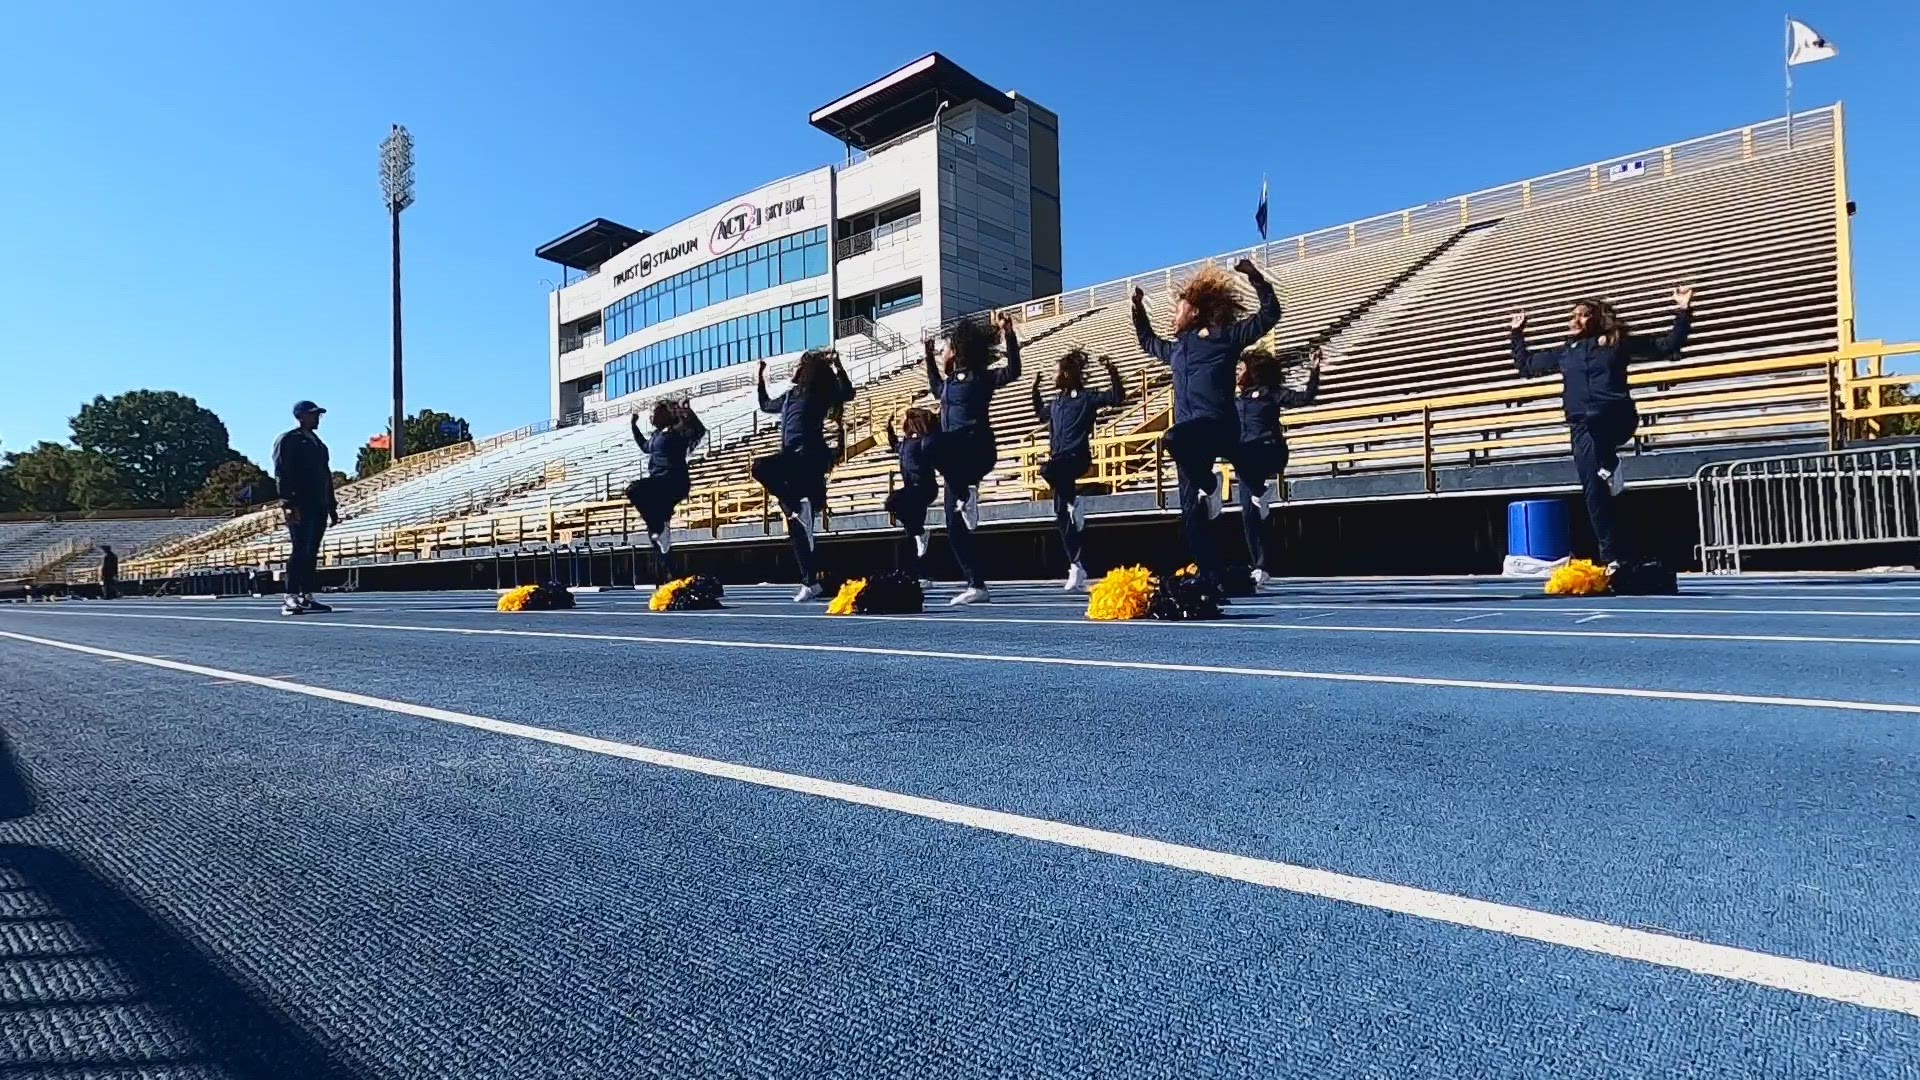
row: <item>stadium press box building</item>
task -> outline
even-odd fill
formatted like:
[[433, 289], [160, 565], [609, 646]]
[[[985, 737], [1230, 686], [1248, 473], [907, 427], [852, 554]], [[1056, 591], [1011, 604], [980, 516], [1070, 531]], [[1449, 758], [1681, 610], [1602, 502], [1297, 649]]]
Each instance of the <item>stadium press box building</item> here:
[[597, 218], [536, 249], [539, 257], [563, 266], [566, 283], [549, 298], [550, 414], [556, 417], [693, 390], [721, 373], [750, 375], [754, 362], [790, 359], [805, 349], [835, 344], [843, 351], [909, 352], [925, 332], [949, 319], [1059, 293], [1062, 289], [1058, 122], [1055, 114], [1018, 94], [997, 90], [935, 52], [812, 112], [810, 122], [844, 143], [844, 160], [771, 182], [675, 223], [648, 231]]

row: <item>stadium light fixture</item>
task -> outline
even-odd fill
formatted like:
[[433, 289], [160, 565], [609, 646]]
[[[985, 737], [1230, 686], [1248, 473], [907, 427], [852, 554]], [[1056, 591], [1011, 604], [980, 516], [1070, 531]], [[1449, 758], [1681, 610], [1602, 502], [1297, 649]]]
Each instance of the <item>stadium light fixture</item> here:
[[403, 360], [401, 286], [400, 213], [414, 203], [414, 156], [412, 139], [405, 126], [394, 124], [381, 146], [381, 185], [390, 217], [392, 285], [392, 415], [390, 433], [390, 461], [397, 464], [404, 452]]

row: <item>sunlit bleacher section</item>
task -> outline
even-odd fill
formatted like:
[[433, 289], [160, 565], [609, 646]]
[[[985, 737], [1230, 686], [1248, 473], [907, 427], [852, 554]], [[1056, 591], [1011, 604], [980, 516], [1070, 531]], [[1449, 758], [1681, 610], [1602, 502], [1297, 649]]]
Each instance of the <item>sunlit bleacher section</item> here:
[[200, 533], [224, 519], [203, 517], [142, 516], [138, 517], [101, 517], [0, 523], [0, 584], [95, 579], [105, 546], [111, 546], [122, 560], [180, 537]]
[[[1632, 376], [1643, 417], [1638, 452], [1831, 438], [1858, 413], [1873, 424], [1885, 417], [1882, 357], [1914, 349], [1854, 342], [1842, 117], [1837, 106], [1796, 116], [1790, 146], [1785, 118], [1025, 303], [1011, 311], [1025, 346], [1026, 375], [992, 407], [1002, 464], [983, 486], [984, 502], [1024, 502], [1038, 497], [1044, 434], [1031, 409], [1031, 381], [1050, 382], [1054, 360], [1070, 346], [1114, 358], [1130, 399], [1104, 421], [1090, 491], [1150, 490], [1172, 483], [1158, 446], [1170, 409], [1169, 373], [1138, 350], [1129, 307], [1133, 289], [1143, 289], [1154, 324], [1166, 335], [1173, 289], [1199, 267], [1252, 258], [1277, 285], [1286, 313], [1271, 343], [1282, 350], [1325, 349], [1321, 402], [1288, 414], [1293, 476], [1416, 475], [1432, 493], [1437, 471], [1566, 454], [1557, 379], [1519, 380], [1507, 351], [1508, 317], [1528, 310], [1532, 342], [1551, 344], [1575, 299], [1604, 296], [1642, 333], [1664, 332], [1673, 285], [1695, 286], [1693, 338], [1680, 361], [1637, 368]], [[620, 409], [483, 448], [422, 478], [369, 495], [327, 540], [326, 562], [421, 559], [517, 546], [631, 543], [639, 524], [620, 494], [642, 466]], [[694, 489], [675, 525], [717, 537], [726, 529], [780, 531], [747, 466], [777, 443], [770, 419], [756, 414], [749, 375], [735, 375], [695, 399], [713, 434], [694, 463]], [[830, 481], [830, 517], [874, 512], [897, 480], [883, 427], [912, 403], [929, 401], [917, 342], [849, 366], [861, 392], [843, 419], [845, 456]], [[163, 569], [272, 565], [284, 557], [284, 532], [224, 542], [173, 558]]]

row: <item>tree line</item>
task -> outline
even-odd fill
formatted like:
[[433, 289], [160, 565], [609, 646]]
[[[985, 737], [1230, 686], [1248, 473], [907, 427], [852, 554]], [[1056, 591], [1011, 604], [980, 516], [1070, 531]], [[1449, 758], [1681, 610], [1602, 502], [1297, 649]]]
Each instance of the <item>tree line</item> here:
[[[81, 512], [127, 509], [163, 509], [221, 513], [272, 503], [278, 496], [271, 474], [230, 446], [228, 429], [218, 416], [192, 398], [172, 391], [135, 390], [112, 397], [97, 396], [69, 420], [70, 442], [43, 441], [26, 450], [5, 453], [0, 462], [0, 512]], [[432, 449], [469, 439], [466, 421], [448, 414], [424, 409], [406, 420], [406, 446], [411, 453]], [[361, 446], [356, 461], [357, 479], [373, 475], [390, 465], [389, 452]], [[335, 487], [350, 481], [346, 473], [333, 472]]]

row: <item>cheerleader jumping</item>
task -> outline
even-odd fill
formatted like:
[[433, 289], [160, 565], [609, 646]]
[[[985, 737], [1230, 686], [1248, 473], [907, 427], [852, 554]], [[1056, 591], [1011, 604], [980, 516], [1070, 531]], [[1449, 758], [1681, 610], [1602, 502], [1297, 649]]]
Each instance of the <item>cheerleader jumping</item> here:
[[1266, 522], [1288, 459], [1288, 449], [1281, 420], [1281, 409], [1311, 405], [1318, 396], [1322, 354], [1317, 347], [1309, 354], [1307, 387], [1293, 391], [1284, 384], [1280, 359], [1264, 348], [1249, 349], [1243, 356], [1236, 401], [1240, 443], [1230, 458], [1234, 470], [1253, 583], [1257, 592], [1270, 581], [1264, 538]]
[[671, 569], [668, 557], [671, 549], [670, 522], [677, 506], [690, 492], [689, 452], [707, 433], [688, 401], [659, 401], [654, 405], [651, 416], [651, 434], [643, 434], [638, 413], [629, 414], [632, 438], [645, 454], [646, 474], [626, 487], [626, 496], [644, 520], [649, 541], [656, 554], [656, 577], [663, 583]]
[[1071, 593], [1086, 589], [1089, 577], [1083, 562], [1085, 515], [1078, 496], [1077, 480], [1092, 466], [1090, 442], [1099, 410], [1124, 404], [1125, 396], [1119, 371], [1109, 356], [1099, 357], [1109, 379], [1106, 391], [1089, 391], [1085, 377], [1088, 358], [1086, 350], [1075, 348], [1058, 359], [1052, 401], [1043, 400], [1038, 373], [1032, 385], [1032, 404], [1037, 418], [1048, 424], [1050, 454], [1040, 471], [1051, 490], [1056, 521], [1069, 564], [1065, 589]]
[[1156, 334], [1145, 307], [1145, 292], [1137, 287], [1133, 294], [1133, 320], [1141, 350], [1172, 367], [1174, 421], [1163, 442], [1178, 471], [1182, 528], [1191, 557], [1203, 577], [1217, 582], [1220, 562], [1208, 523], [1221, 512], [1220, 478], [1214, 462], [1234, 453], [1240, 443], [1234, 384], [1237, 362], [1242, 351], [1254, 345], [1279, 322], [1282, 310], [1272, 285], [1251, 260], [1242, 259], [1234, 269], [1249, 280], [1260, 301], [1257, 312], [1245, 316], [1229, 277], [1217, 268], [1204, 268], [1185, 283], [1177, 297], [1173, 340], [1162, 339]]
[[978, 485], [996, 465], [997, 447], [988, 414], [993, 394], [1020, 377], [1020, 349], [1011, 316], [1003, 316], [999, 323], [1008, 361], [1004, 367], [988, 370], [993, 358], [994, 333], [988, 322], [970, 319], [961, 321], [951, 331], [943, 355], [937, 356], [933, 339], [925, 342], [929, 390], [940, 403], [942, 435], [935, 452], [935, 467], [945, 484], [944, 510], [950, 544], [967, 584], [949, 603], [952, 607], [989, 601], [973, 535], [978, 526]]
[[1613, 501], [1626, 487], [1617, 448], [1636, 433], [1639, 417], [1628, 386], [1627, 369], [1629, 362], [1672, 359], [1684, 347], [1690, 328], [1693, 287], [1683, 285], [1673, 290], [1673, 322], [1667, 334], [1657, 340], [1634, 336], [1610, 303], [1598, 299], [1577, 301], [1569, 318], [1564, 345], [1530, 352], [1526, 342], [1527, 313], [1515, 313], [1510, 323], [1510, 346], [1520, 376], [1534, 377], [1558, 373], [1562, 379], [1563, 412], [1568, 421], [1572, 454], [1598, 548], [1598, 562], [1613, 568], [1627, 555], [1617, 541]]
[[924, 561], [929, 544], [925, 526], [927, 511], [939, 496], [939, 478], [934, 465], [934, 454], [940, 436], [936, 417], [927, 409], [915, 407], [907, 410], [903, 419], [904, 438], [896, 434], [890, 417], [886, 429], [889, 447], [897, 454], [901, 473], [901, 486], [889, 494], [885, 508], [900, 525], [911, 545], [903, 567], [925, 586]]
[[802, 580], [794, 602], [815, 600], [823, 593], [816, 574], [813, 514], [826, 503], [826, 477], [835, 463], [835, 453], [825, 439], [824, 424], [834, 409], [853, 399], [853, 388], [836, 352], [828, 348], [805, 352], [794, 369], [791, 388], [777, 398], [767, 395], [765, 361], [759, 362], [757, 385], [760, 411], [780, 415], [781, 451], [753, 461], [751, 475], [781, 507]]

